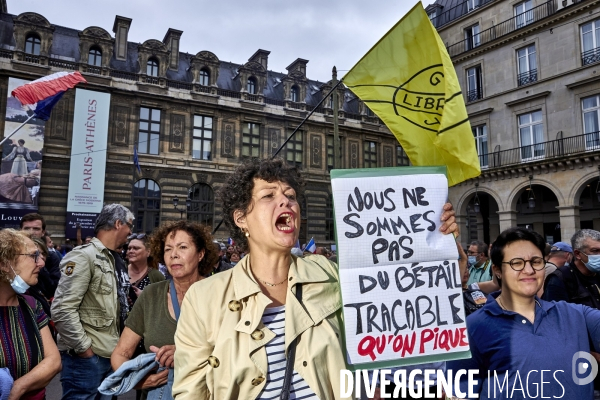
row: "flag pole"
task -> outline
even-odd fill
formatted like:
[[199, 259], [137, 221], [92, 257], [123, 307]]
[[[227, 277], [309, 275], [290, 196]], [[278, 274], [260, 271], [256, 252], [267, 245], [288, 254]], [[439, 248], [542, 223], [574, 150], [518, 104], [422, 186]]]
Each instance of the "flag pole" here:
[[3, 143], [12, 136], [18, 131], [32, 119], [35, 117], [35, 114], [33, 114], [25, 121], [11, 133], [7, 136], [1, 141], [0, 140], [0, 145], [1, 147]]
[[[332, 92], [337, 89], [337, 87], [343, 82], [343, 78], [336, 82], [333, 87], [321, 100], [310, 112], [283, 143], [278, 149], [271, 157], [271, 159], [275, 158], [277, 155], [286, 145], [293, 137], [296, 133], [303, 125], [312, 115], [319, 106], [327, 99], [328, 99]], [[213, 236], [218, 230], [223, 222], [223, 218], [217, 225], [212, 232]]]
[[[339, 110], [338, 95], [338, 91], [334, 90], [333, 94], [333, 105], [334, 121], [333, 119], [334, 127], [334, 159], [333, 168], [337, 169], [341, 168], [341, 157], [339, 131], [339, 123], [338, 118]], [[337, 70], [335, 65], [332, 70], [332, 82], [334, 85], [334, 89], [335, 89], [338, 85], [337, 76]]]
[[283, 143], [278, 149], [272, 156], [271, 159], [275, 158], [276, 156], [286, 145], [293, 137], [296, 133], [303, 125], [312, 115], [319, 106], [327, 99], [328, 99], [332, 92], [341, 84], [343, 80], [339, 80], [333, 87], [321, 100], [310, 112]]

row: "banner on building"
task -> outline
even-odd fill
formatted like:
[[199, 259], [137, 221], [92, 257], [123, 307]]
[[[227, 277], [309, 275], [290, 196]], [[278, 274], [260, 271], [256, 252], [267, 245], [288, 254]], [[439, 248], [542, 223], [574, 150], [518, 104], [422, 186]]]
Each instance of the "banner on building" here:
[[[2, 145], [2, 159], [0, 171], [0, 227], [7, 228], [19, 228], [22, 215], [37, 212], [41, 175], [43, 145], [44, 147], [45, 121], [34, 118]], [[11, 133], [29, 118], [31, 111], [9, 94], [16, 88], [30, 81], [9, 77], [8, 84], [8, 94], [5, 119], [4, 138]]]
[[106, 161], [110, 100], [110, 94], [81, 89], [76, 89], [69, 183], [67, 210], [66, 238], [76, 238], [77, 225], [81, 226], [82, 237], [94, 235], [94, 227], [96, 219], [102, 208], [104, 201], [104, 192]]
[[444, 235], [439, 231], [441, 214], [448, 195], [448, 181], [445, 174], [445, 167], [407, 167], [401, 168], [338, 170], [331, 171], [335, 216], [339, 270], [344, 312], [344, 337], [348, 364], [353, 368], [382, 368], [470, 357], [456, 243], [452, 235]]

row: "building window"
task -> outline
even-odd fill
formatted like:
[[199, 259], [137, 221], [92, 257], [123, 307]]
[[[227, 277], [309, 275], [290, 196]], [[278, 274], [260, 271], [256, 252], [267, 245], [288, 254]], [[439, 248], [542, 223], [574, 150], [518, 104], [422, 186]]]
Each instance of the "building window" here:
[[534, 14], [532, 10], [532, 0], [526, 0], [514, 6], [514, 11], [516, 28], [518, 29], [533, 22], [534, 20]]
[[476, 148], [479, 157], [480, 163], [481, 168], [487, 168], [489, 164], [488, 163], [488, 144], [487, 125], [482, 125], [471, 128], [474, 136]]
[[39, 56], [40, 54], [41, 42], [40, 37], [34, 34], [31, 34], [26, 37], [25, 46], [25, 53], [30, 55]]
[[213, 190], [209, 185], [201, 183], [195, 183], [189, 190], [189, 196], [191, 200], [191, 204], [186, 215], [188, 220], [198, 222], [212, 229], [214, 217], [214, 194]]
[[247, 92], [250, 94], [256, 94], [257, 89], [256, 88], [256, 79], [252, 77], [248, 79], [247, 84]]
[[376, 142], [366, 141], [364, 144], [364, 168], [377, 168], [377, 146]]
[[329, 171], [333, 169], [334, 167], [334, 137], [329, 135], [326, 139], [327, 153], [327, 167]]
[[600, 19], [595, 21], [592, 21], [581, 26], [582, 57], [582, 66], [600, 61]]
[[519, 133], [521, 150], [521, 155], [522, 161], [525, 161], [544, 157], [543, 133], [542, 112], [539, 110], [534, 112], [521, 115], [518, 116]]
[[209, 77], [210, 79], [209, 71], [203, 68], [203, 69], [200, 70], [199, 79], [199, 84], [204, 86], [208, 86], [209, 84]]
[[476, 24], [466, 29], [465, 30], [465, 50], [470, 50], [480, 45], [480, 28], [479, 24]]
[[436, 10], [432, 11], [432, 12], [428, 14], [428, 16], [430, 20], [434, 20], [437, 16], [437, 11]]
[[141, 107], [140, 112], [139, 132], [138, 141], [138, 153], [147, 154], [152, 154], [156, 155], [159, 154], [160, 123], [161, 110]]
[[147, 70], [146, 74], [149, 76], [157, 77], [158, 73], [159, 65], [157, 60], [153, 58], [150, 58], [147, 63]]
[[369, 117], [374, 117], [375, 115], [373, 111], [367, 106], [365, 104], [366, 110], [366, 115]]
[[327, 198], [326, 204], [325, 223], [325, 241], [334, 241], [335, 239], [334, 211], [333, 206], [333, 197], [330, 193]]
[[600, 126], [599, 122], [600, 104], [600, 96], [596, 95], [596, 96], [589, 97], [582, 99], [582, 106], [584, 125], [584, 130], [586, 146], [586, 150], [600, 149]]
[[260, 151], [260, 125], [253, 123], [243, 123], [242, 138], [242, 156], [247, 157], [259, 157]]
[[100, 67], [102, 62], [101, 57], [102, 59], [102, 54], [101, 50], [95, 47], [91, 47], [89, 51], [88, 58], [88, 65]]
[[482, 77], [481, 66], [480, 65], [467, 69], [467, 102], [475, 101], [483, 98], [483, 92]]
[[194, 159], [211, 160], [211, 155], [213, 132], [213, 118], [209, 116], [194, 115], [193, 142], [193, 150], [192, 155]]
[[293, 102], [298, 102], [299, 96], [299, 91], [297, 86], [292, 86], [290, 94], [291, 100]]
[[160, 224], [160, 214], [161, 192], [159, 185], [155, 181], [147, 179], [138, 180], [134, 185], [133, 194], [133, 202], [135, 218], [134, 222], [136, 231], [150, 233]]
[[410, 162], [408, 157], [402, 146], [397, 146], [396, 149], [396, 154], [397, 166], [406, 166], [410, 165]]
[[289, 164], [294, 165], [298, 168], [302, 168], [303, 146], [303, 132], [299, 131], [286, 143], [286, 159]]
[[536, 53], [535, 44], [533, 44], [524, 48], [517, 50], [518, 66], [518, 86], [521, 86], [536, 82], [537, 80], [537, 70]]
[[467, 0], [466, 3], [467, 7], [467, 11], [470, 12], [477, 8], [481, 5], [481, 0]]
[[327, 108], [333, 109], [333, 95], [330, 95], [330, 96], [327, 102]]

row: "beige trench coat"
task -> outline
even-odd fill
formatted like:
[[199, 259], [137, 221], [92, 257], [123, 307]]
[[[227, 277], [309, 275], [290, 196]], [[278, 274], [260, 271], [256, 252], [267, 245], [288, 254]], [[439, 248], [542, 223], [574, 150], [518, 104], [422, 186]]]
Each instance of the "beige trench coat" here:
[[[182, 306], [175, 339], [176, 344], [173, 395], [177, 400], [198, 399], [255, 399], [265, 386], [268, 369], [265, 345], [276, 335], [262, 324], [261, 318], [265, 309], [271, 302], [261, 291], [249, 270], [249, 257], [245, 257], [234, 268], [217, 274], [193, 285], [186, 294]], [[292, 256], [285, 313], [285, 350], [296, 336], [300, 336], [297, 346], [294, 368], [305, 380], [318, 397], [323, 400], [340, 398], [340, 370], [346, 368], [341, 340], [342, 307], [337, 267], [322, 256], [299, 258]], [[302, 282], [302, 306], [295, 297], [295, 286]]]

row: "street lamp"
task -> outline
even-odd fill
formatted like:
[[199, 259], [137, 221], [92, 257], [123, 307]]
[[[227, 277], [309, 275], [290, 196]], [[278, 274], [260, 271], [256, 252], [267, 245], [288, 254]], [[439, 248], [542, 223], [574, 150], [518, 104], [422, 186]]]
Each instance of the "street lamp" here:
[[533, 175], [530, 175], [529, 178], [529, 189], [528, 204], [530, 209], [536, 208], [535, 207], [535, 195], [534, 195], [531, 183], [533, 178]]
[[186, 207], [184, 208], [178, 208], [179, 200], [179, 199], [176, 195], [172, 200], [175, 210], [179, 211], [180, 213], [180, 219], [183, 219], [183, 214], [188, 210], [191, 205], [191, 200], [189, 196], [187, 197], [186, 202]]
[[475, 187], [476, 191], [474, 200], [474, 204], [473, 209], [475, 213], [479, 213], [480, 211], [480, 202], [478, 196], [478, 190], [479, 182], [475, 183]]

